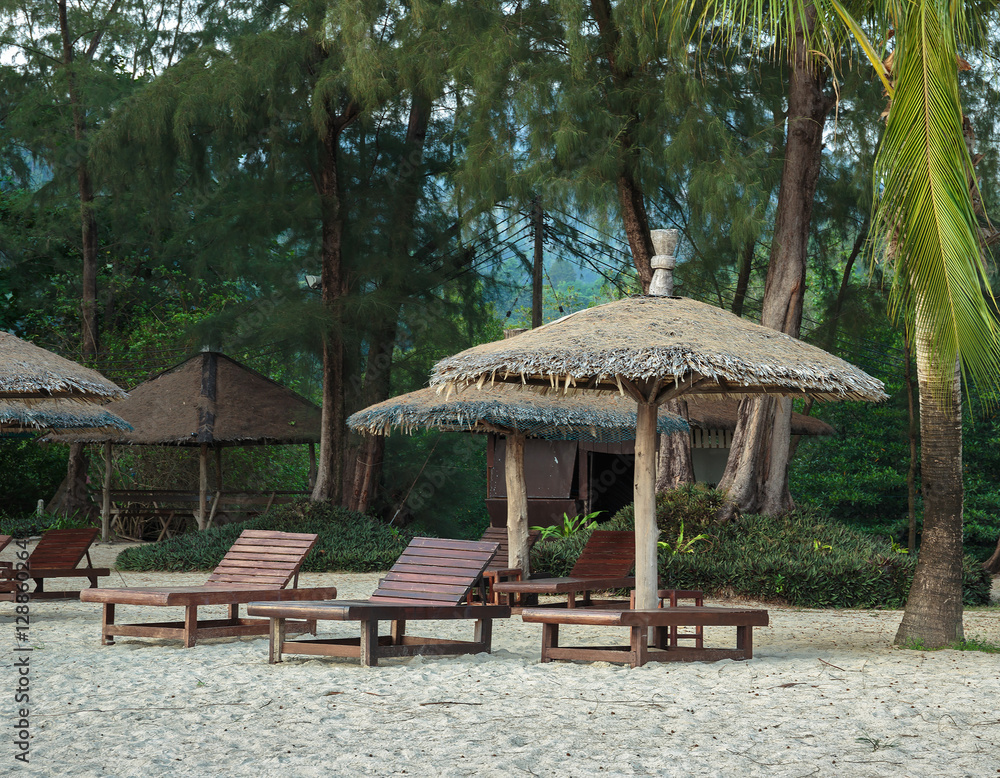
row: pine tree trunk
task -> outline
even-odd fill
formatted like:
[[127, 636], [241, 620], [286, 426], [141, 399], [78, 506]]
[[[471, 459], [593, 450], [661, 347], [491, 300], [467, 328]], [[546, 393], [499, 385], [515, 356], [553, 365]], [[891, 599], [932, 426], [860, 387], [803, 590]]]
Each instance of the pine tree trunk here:
[[752, 261], [755, 253], [756, 241], [749, 241], [745, 247], [740, 259], [736, 289], [734, 293], [732, 305], [732, 313], [738, 316], [742, 317], [745, 300], [752, 268]]
[[[622, 161], [616, 181], [622, 220], [643, 293], [647, 293], [652, 277], [651, 259], [653, 255], [653, 249], [647, 212], [642, 188], [634, 173], [638, 169], [641, 150], [636, 148], [630, 129], [640, 121], [639, 115], [633, 112], [619, 136]], [[617, 87], [623, 91], [628, 90], [634, 75], [632, 70], [620, 64], [617, 54], [621, 34], [614, 17], [610, 0], [591, 0], [591, 12], [599, 29], [602, 52]]]
[[963, 638], [962, 614], [963, 548], [962, 410], [960, 369], [957, 363], [953, 374], [951, 403], [941, 397], [939, 372], [935, 373], [934, 359], [936, 351], [931, 332], [922, 315], [920, 300], [916, 307], [915, 347], [920, 408], [921, 469], [924, 516], [918, 562], [902, 619], [895, 638], [896, 645], [921, 644], [929, 649], [944, 646]]
[[[392, 358], [398, 330], [398, 321], [401, 311], [397, 307], [375, 332], [369, 342], [369, 353], [365, 374], [361, 406], [367, 407], [387, 399], [390, 395]], [[357, 450], [355, 460], [356, 464], [348, 507], [364, 514], [369, 510], [376, 491], [382, 469], [385, 447], [385, 437], [381, 435], [366, 435]]]
[[[80, 103], [74, 64], [73, 42], [68, 25], [66, 0], [58, 0], [58, 13], [63, 60], [73, 121], [73, 131], [79, 156], [77, 172], [78, 193], [80, 205], [82, 270], [81, 313], [81, 351], [84, 362], [93, 366], [98, 354], [97, 279], [97, 264], [98, 242], [96, 219], [94, 215], [94, 194], [86, 157], [83, 153], [85, 134], [85, 113]], [[67, 515], [89, 509], [86, 483], [89, 461], [84, 444], [75, 443], [70, 446], [64, 495], [60, 509]]]
[[[811, 64], [802, 32], [797, 36], [790, 76], [785, 156], [777, 207], [776, 221], [766, 283], [761, 324], [798, 338], [800, 328], [805, 288], [807, 249], [812, 208], [821, 162], [825, 121], [833, 103], [824, 91], [826, 76], [821, 64]], [[737, 511], [781, 514], [794, 506], [788, 489], [787, 472], [790, 438], [791, 402], [777, 402], [771, 396], [742, 401], [730, 456], [719, 488], [728, 492], [730, 506], [721, 518], [732, 517]], [[806, 8], [808, 24], [815, 24], [816, 11], [810, 2]], [[749, 402], [759, 407], [753, 410], [747, 407]]]
[[[423, 152], [433, 104], [425, 95], [418, 93], [413, 96], [402, 157], [398, 162], [397, 174], [390, 184], [391, 211], [389, 251], [391, 265], [380, 282], [380, 287], [399, 299], [407, 297], [412, 290], [398, 284], [400, 279], [405, 282], [413, 277], [408, 266], [419, 261], [410, 253], [413, 246], [417, 209], [423, 178]], [[370, 340], [364, 381], [362, 408], [387, 400], [391, 392], [392, 358], [398, 333], [402, 306], [391, 308], [386, 319], [377, 325]], [[352, 482], [347, 489], [350, 495], [349, 508], [364, 513], [368, 511], [376, 494], [383, 467], [385, 441], [383, 436], [366, 436], [356, 454], [356, 467], [348, 469]]]
[[338, 176], [339, 141], [342, 131], [357, 115], [357, 108], [352, 103], [342, 115], [329, 118], [321, 150], [321, 164], [317, 184], [321, 205], [322, 299], [328, 315], [327, 331], [322, 342], [323, 380], [320, 447], [317, 465], [317, 475], [311, 498], [315, 501], [328, 500], [339, 504], [343, 495], [343, 479], [345, 467], [346, 421], [346, 402], [345, 379], [347, 368], [343, 338], [343, 299], [348, 293], [348, 279], [342, 256], [343, 227]]
[[[659, 456], [657, 466], [656, 491], [660, 493], [695, 481], [692, 457], [692, 445], [690, 432], [679, 432], [660, 435]], [[661, 405], [660, 412], [678, 415], [688, 420], [688, 406], [684, 400], [671, 400]]]

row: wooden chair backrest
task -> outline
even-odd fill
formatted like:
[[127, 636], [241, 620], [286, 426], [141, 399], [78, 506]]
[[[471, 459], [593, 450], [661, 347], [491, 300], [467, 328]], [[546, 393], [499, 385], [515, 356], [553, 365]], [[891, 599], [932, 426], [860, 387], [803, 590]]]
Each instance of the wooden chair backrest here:
[[635, 542], [634, 531], [624, 531], [595, 530], [584, 547], [570, 574], [571, 577], [592, 578], [627, 577], [635, 564]]
[[99, 528], [51, 530], [44, 533], [28, 560], [29, 567], [41, 569], [75, 569], [82, 559], [87, 556], [88, 566], [92, 567], [89, 556], [89, 548], [99, 533]]
[[387, 574], [379, 583], [378, 590], [368, 599], [373, 602], [386, 602], [420, 605], [456, 605], [465, 602], [471, 590], [481, 582], [482, 574], [497, 553], [499, 544], [479, 541], [467, 541], [419, 537], [413, 539]]
[[308, 533], [292, 533], [257, 530], [244, 530], [207, 580], [206, 585], [220, 587], [282, 589], [297, 575], [305, 557], [317, 541], [319, 535]]
[[[499, 544], [499, 549], [492, 562], [488, 565], [487, 570], [504, 569], [508, 568], [509, 550], [509, 540], [507, 527], [494, 527], [490, 526], [484, 533], [480, 541]], [[542, 533], [538, 530], [531, 530], [528, 535], [528, 545], [529, 551], [537, 541]]]

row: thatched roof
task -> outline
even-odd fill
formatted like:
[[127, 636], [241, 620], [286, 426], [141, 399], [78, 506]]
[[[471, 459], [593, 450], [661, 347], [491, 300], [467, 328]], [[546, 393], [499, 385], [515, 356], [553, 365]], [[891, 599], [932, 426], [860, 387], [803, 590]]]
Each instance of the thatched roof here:
[[131, 431], [132, 427], [126, 422], [100, 406], [63, 399], [47, 399], [28, 403], [16, 400], [0, 400], [0, 434], [35, 432], [46, 430], [100, 429], [109, 431], [118, 430]]
[[[453, 395], [447, 400], [433, 388], [422, 389], [384, 401], [352, 415], [347, 421], [349, 427], [357, 432], [388, 435], [394, 428], [409, 433], [421, 429], [508, 433], [519, 432], [528, 436], [553, 440], [587, 440], [603, 442], [615, 442], [635, 439], [636, 407], [634, 402], [620, 396], [603, 393], [581, 393], [569, 398], [522, 391], [518, 387], [498, 384], [482, 391], [468, 390]], [[657, 419], [661, 434], [688, 430], [687, 422], [676, 416], [662, 412]]]
[[30, 401], [58, 397], [84, 401], [100, 401], [122, 398], [126, 396], [124, 391], [94, 370], [82, 366], [23, 340], [7, 332], [0, 331], [0, 399], [14, 399]]
[[[688, 420], [691, 427], [707, 430], [735, 430], [739, 403], [737, 399], [721, 396], [682, 395], [679, 399], [687, 403]], [[836, 434], [836, 430], [830, 425], [822, 420], [794, 412], [791, 418], [791, 434], [796, 435], [820, 436]]]
[[454, 387], [496, 381], [519, 382], [542, 387], [549, 386], [566, 393], [582, 388], [630, 391], [626, 383], [663, 381], [656, 388], [660, 395], [681, 381], [692, 380], [694, 394], [808, 394], [819, 400], [884, 400], [886, 396], [881, 382], [848, 363], [820, 349], [707, 304], [676, 297], [634, 297], [583, 310], [512, 338], [480, 345], [438, 362], [432, 375], [430, 384]]
[[220, 353], [203, 352], [135, 387], [127, 399], [108, 404], [107, 409], [129, 422], [135, 431], [121, 434], [65, 433], [49, 435], [44, 440], [65, 443], [110, 441], [117, 444], [158, 445], [201, 445], [220, 446], [277, 443], [301, 443], [318, 442], [320, 435], [320, 409], [300, 395]]

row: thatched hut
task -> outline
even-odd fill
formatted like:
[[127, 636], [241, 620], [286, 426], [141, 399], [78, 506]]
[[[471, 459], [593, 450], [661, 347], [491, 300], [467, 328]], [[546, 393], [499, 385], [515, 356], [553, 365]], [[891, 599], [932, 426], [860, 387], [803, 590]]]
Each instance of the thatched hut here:
[[[607, 518], [633, 501], [635, 425], [619, 441], [588, 439], [528, 439], [525, 444], [524, 453], [529, 525], [547, 525], [561, 519], [563, 514], [574, 515], [599, 511]], [[738, 401], [727, 398], [690, 397], [686, 400], [692, 461], [695, 481], [711, 485], [718, 483], [727, 460], [737, 419]], [[507, 514], [506, 463], [506, 441], [500, 436], [490, 433], [487, 444], [487, 485], [486, 506], [494, 526], [503, 526]], [[834, 428], [821, 420], [795, 413], [792, 417], [792, 432], [797, 435], [816, 436], [836, 434]], [[634, 420], [634, 401], [614, 395], [616, 401], [629, 409]], [[598, 393], [579, 393], [569, 401], [585, 396], [600, 397]], [[548, 402], [560, 403], [560, 398], [546, 395]]]
[[499, 382], [519, 384], [528, 389], [571, 395], [580, 390], [615, 391], [637, 403], [634, 494], [636, 522], [636, 601], [639, 608], [656, 607], [658, 533], [655, 517], [656, 417], [659, 404], [682, 396], [723, 394], [737, 397], [763, 394], [810, 396], [817, 400], [881, 400], [886, 397], [882, 383], [843, 360], [779, 332], [752, 323], [720, 309], [688, 299], [673, 297], [668, 271], [673, 266], [672, 247], [665, 250], [666, 236], [653, 234], [658, 253], [653, 259], [654, 276], [649, 296], [626, 299], [577, 312], [512, 339], [483, 344], [440, 361], [435, 367], [430, 384], [442, 386], [446, 392], [465, 386], [482, 386]]
[[32, 344], [7, 332], [0, 331], [0, 399], [16, 399], [30, 405], [34, 401], [61, 398], [71, 401], [102, 403], [112, 399], [120, 399], [127, 396], [123, 390], [94, 370], [85, 367]]
[[[528, 575], [529, 569], [527, 534], [529, 523], [552, 524], [551, 505], [533, 502], [528, 484], [546, 472], [560, 469], [559, 457], [537, 457], [550, 441], [587, 441], [614, 445], [634, 437], [636, 418], [634, 403], [614, 395], [581, 394], [569, 399], [523, 391], [508, 385], [499, 384], [482, 391], [464, 391], [446, 400], [435, 389], [423, 389], [390, 399], [352, 415], [346, 423], [355, 431], [372, 435], [387, 435], [395, 428], [407, 433], [422, 429], [488, 433], [490, 462], [499, 436], [506, 463], [502, 471], [504, 489], [503, 514], [490, 520], [497, 526], [506, 526], [509, 534], [508, 565]], [[660, 434], [688, 431], [687, 423], [678, 417], [663, 413], [657, 421]], [[525, 467], [529, 450], [533, 452], [531, 466]]]
[[309, 444], [311, 448], [320, 438], [320, 408], [283, 385], [220, 353], [205, 351], [159, 374], [134, 388], [127, 399], [108, 404], [107, 410], [121, 417], [134, 428], [129, 432], [68, 432], [46, 436], [45, 440], [64, 443], [102, 443], [105, 455], [105, 480], [102, 512], [106, 536], [109, 532], [111, 445], [179, 446], [199, 449], [200, 470], [197, 518], [200, 529], [211, 521], [207, 501], [209, 450], [216, 453], [216, 504], [221, 497], [222, 471], [222, 448], [234, 446], [287, 444]]

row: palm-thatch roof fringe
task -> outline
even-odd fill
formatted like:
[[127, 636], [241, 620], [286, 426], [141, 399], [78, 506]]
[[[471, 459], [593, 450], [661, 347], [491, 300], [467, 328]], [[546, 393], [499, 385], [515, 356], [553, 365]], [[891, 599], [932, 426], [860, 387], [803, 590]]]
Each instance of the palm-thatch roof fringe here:
[[0, 400], [0, 430], [10, 432], [25, 432], [30, 431], [88, 429], [131, 431], [132, 427], [122, 419], [96, 405], [86, 405], [76, 402], [59, 399], [50, 399], [32, 403], [10, 400]]
[[440, 361], [435, 367], [430, 383], [451, 388], [472, 385], [482, 386], [499, 381], [541, 383], [568, 395], [583, 387], [622, 391], [622, 381], [706, 379], [693, 393], [760, 394], [809, 394], [818, 399], [850, 399], [876, 401], [887, 399], [882, 383], [847, 362], [785, 334], [755, 324], [720, 309], [683, 298], [637, 297], [583, 310], [513, 338], [480, 345]]
[[0, 331], [0, 399], [46, 399], [54, 397], [97, 400], [118, 399], [127, 396], [123, 390], [96, 371], [78, 364], [32, 344], [6, 332]]
[[[570, 398], [563, 398], [522, 391], [515, 387], [498, 385], [489, 390], [464, 392], [446, 401], [431, 387], [385, 401], [352, 415], [347, 421], [349, 428], [365, 434], [387, 435], [396, 428], [408, 434], [423, 429], [482, 432], [493, 431], [501, 433], [518, 432], [528, 436], [553, 440], [587, 440], [610, 443], [634, 439], [636, 420], [635, 404], [618, 397], [589, 394]], [[667, 434], [690, 429], [684, 419], [663, 412], [658, 419], [659, 432]]]

